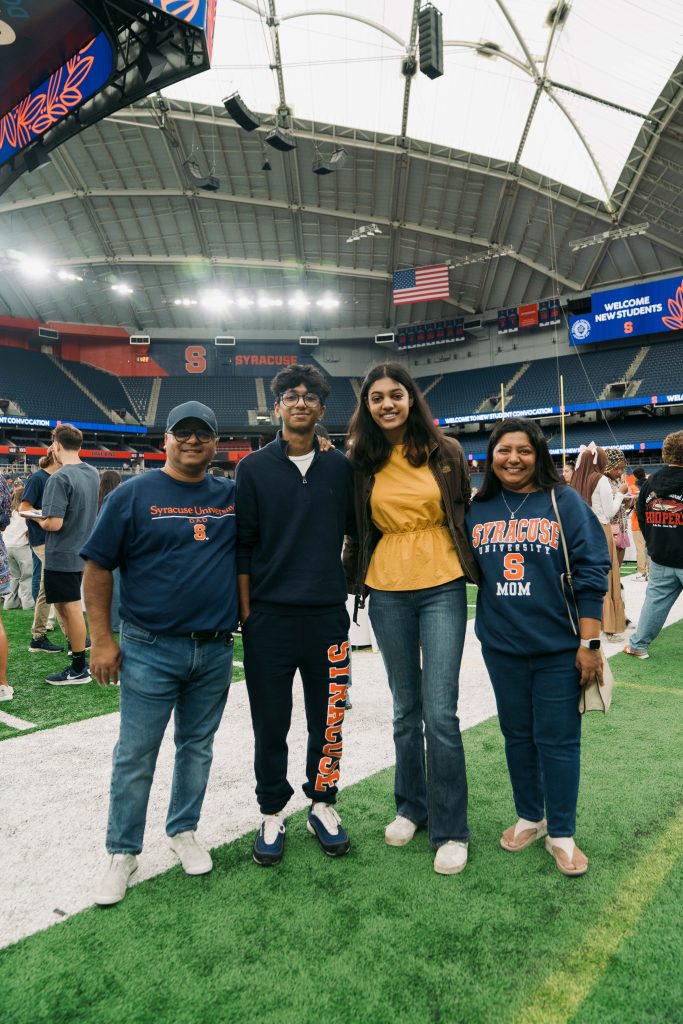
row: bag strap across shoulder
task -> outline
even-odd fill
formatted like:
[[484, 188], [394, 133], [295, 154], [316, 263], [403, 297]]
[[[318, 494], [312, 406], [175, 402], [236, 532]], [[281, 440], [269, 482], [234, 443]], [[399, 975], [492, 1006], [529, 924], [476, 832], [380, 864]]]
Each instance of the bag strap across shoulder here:
[[[566, 540], [556, 498], [555, 490], [553, 487], [550, 492], [551, 500], [557, 520], [566, 570], [560, 576], [562, 587], [562, 591], [566, 606], [570, 623], [574, 634], [578, 635], [578, 626], [580, 617], [573, 586], [573, 581]], [[569, 590], [576, 615], [576, 622], [574, 619], [570, 605], [567, 596], [567, 589]]]

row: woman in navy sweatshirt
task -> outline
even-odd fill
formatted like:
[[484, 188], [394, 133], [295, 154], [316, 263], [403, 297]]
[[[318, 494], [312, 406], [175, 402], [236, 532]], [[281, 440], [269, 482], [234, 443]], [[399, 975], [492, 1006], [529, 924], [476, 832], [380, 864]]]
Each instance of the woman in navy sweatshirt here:
[[[539, 426], [526, 419], [507, 419], [498, 423], [490, 436], [484, 481], [466, 517], [469, 536], [481, 573], [475, 628], [495, 693], [518, 820], [501, 834], [501, 846], [509, 852], [519, 852], [547, 834], [545, 845], [563, 875], [583, 875], [589, 862], [573, 841], [579, 783], [581, 718], [578, 709], [580, 687], [601, 676], [600, 622], [610, 563], [605, 537], [597, 518], [575, 491], [561, 483]], [[579, 621], [570, 594], [564, 595], [561, 576], [565, 570], [560, 524], [567, 543]], [[551, 494], [554, 489], [561, 522], [555, 514]]]

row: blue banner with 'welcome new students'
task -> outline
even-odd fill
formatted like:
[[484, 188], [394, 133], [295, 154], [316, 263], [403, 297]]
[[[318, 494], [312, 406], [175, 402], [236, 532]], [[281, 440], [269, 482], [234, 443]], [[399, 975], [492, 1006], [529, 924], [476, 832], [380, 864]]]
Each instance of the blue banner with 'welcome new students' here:
[[590, 344], [622, 338], [627, 340], [638, 335], [651, 334], [683, 329], [683, 278], [678, 277], [665, 280], [641, 284], [592, 294], [592, 313], [569, 317], [569, 340], [572, 345]]

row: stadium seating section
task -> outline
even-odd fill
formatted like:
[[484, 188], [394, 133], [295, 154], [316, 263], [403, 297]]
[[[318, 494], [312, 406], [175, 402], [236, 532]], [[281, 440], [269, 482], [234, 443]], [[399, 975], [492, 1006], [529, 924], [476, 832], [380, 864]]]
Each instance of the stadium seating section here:
[[27, 417], [61, 419], [71, 419], [86, 422], [109, 422], [102, 411], [46, 354], [3, 346], [0, 376], [0, 398], [8, 399], [16, 403]]
[[[565, 404], [593, 403], [602, 395], [607, 384], [625, 379], [637, 356], [642, 352], [641, 362], [631, 374], [630, 396], [647, 396], [680, 391], [683, 386], [683, 336], [659, 341], [647, 337], [642, 343], [589, 352], [575, 351], [558, 359], [547, 358], [421, 377], [420, 382], [435, 418], [498, 409], [501, 384], [506, 388], [506, 410], [512, 413], [519, 410], [559, 404], [559, 374], [564, 378]], [[59, 368], [58, 362], [39, 352], [3, 347], [1, 351], [0, 398], [13, 400], [26, 416], [102, 423], [107, 417], [82, 389]], [[170, 408], [193, 398], [215, 409], [222, 431], [243, 431], [249, 427], [248, 413], [258, 408], [257, 381], [251, 377], [162, 377], [152, 430], [162, 431]], [[82, 363], [65, 362], [63, 366], [110, 410], [125, 410], [141, 422], [147, 421], [154, 378], [118, 377]], [[679, 423], [677, 418], [637, 416], [604, 424], [568, 425], [567, 441], [570, 446], [592, 437], [603, 445], [613, 440], [611, 432], [624, 443], [657, 440]], [[324, 422], [332, 432], [343, 432], [356, 405], [357, 379], [334, 376]], [[482, 434], [462, 434], [462, 443], [467, 451], [482, 452]], [[266, 377], [263, 381], [268, 408], [272, 402]], [[548, 431], [552, 445], [559, 446], [559, 437]]]

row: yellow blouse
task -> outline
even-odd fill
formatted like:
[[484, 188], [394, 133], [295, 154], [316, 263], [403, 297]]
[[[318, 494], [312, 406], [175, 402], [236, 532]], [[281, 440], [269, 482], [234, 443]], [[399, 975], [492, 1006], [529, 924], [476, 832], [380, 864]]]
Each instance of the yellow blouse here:
[[371, 499], [371, 517], [382, 536], [372, 556], [366, 580], [368, 586], [378, 590], [395, 591], [426, 589], [459, 579], [464, 574], [449, 531], [438, 485], [428, 465], [416, 468], [406, 460], [403, 445], [395, 445], [387, 464], [376, 474]]

